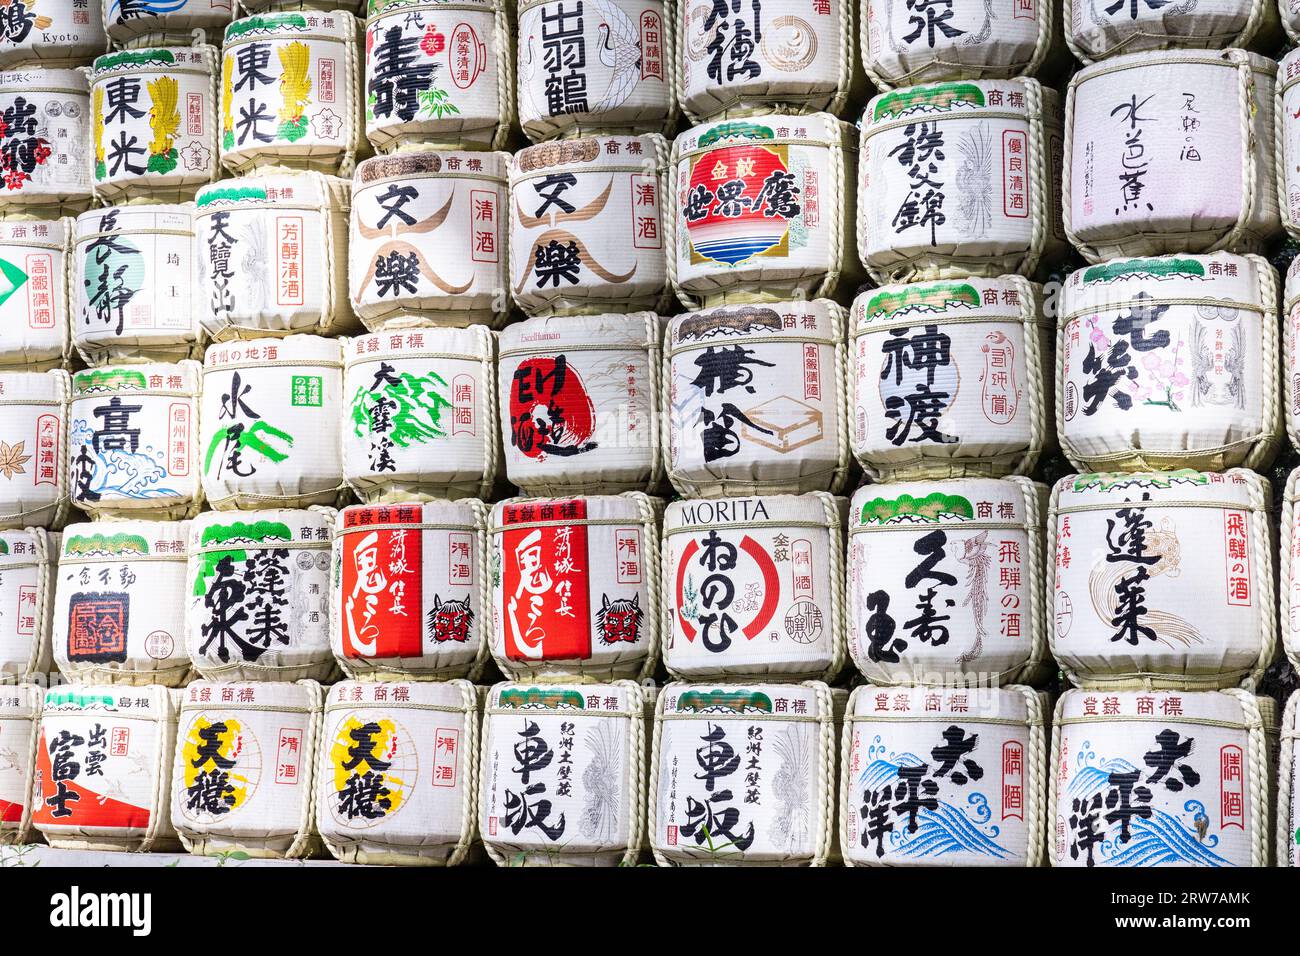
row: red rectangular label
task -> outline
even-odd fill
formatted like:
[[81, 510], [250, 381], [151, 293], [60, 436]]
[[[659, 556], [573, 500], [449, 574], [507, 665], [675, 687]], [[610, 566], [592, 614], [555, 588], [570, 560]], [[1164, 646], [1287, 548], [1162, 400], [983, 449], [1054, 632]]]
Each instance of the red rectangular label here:
[[33, 329], [51, 329], [55, 327], [52, 255], [48, 253], [32, 253], [25, 256], [25, 270], [27, 274], [28, 316], [29, 327]]
[[506, 657], [512, 660], [588, 659], [591, 655], [591, 621], [587, 577], [589, 567], [586, 525], [562, 523], [586, 519], [586, 501], [567, 500], [543, 503], [506, 506], [503, 517], [504, 611]]
[[1220, 757], [1221, 803], [1221, 829], [1233, 826], [1243, 830], [1245, 821], [1244, 788], [1244, 757], [1242, 747], [1235, 745], [1226, 745], [1221, 748]]
[[344, 656], [351, 658], [384, 658], [419, 655], [422, 651], [421, 598], [422, 536], [420, 530], [369, 526], [419, 522], [419, 507], [375, 507], [350, 510], [346, 515], [342, 552], [342, 620]]
[[1027, 138], [1023, 131], [1013, 130], [1003, 130], [1004, 214], [1009, 218], [1027, 218], [1029, 214], [1028, 201]]
[[1002, 819], [1014, 818], [1024, 821], [1024, 760], [1023, 745], [1018, 741], [1008, 741], [1003, 745], [1002, 758]]
[[435, 752], [433, 776], [433, 786], [438, 787], [452, 787], [456, 786], [460, 746], [460, 730], [453, 728], [437, 728], [435, 732]]
[[282, 728], [279, 732], [275, 780], [276, 784], [294, 784], [298, 782], [303, 732], [300, 728]]

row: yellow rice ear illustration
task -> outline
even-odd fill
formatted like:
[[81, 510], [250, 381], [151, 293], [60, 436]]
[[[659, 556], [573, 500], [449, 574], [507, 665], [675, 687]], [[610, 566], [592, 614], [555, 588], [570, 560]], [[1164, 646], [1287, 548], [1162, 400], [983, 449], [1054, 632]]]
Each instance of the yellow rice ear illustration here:
[[280, 80], [283, 103], [278, 115], [281, 122], [295, 122], [303, 116], [308, 105], [312, 83], [309, 76], [310, 58], [310, 49], [306, 43], [299, 41], [293, 41], [277, 51], [282, 65], [282, 74]]
[[235, 63], [233, 55], [227, 54], [223, 57], [222, 72], [222, 89], [223, 133], [232, 133], [234, 128], [233, 111], [233, 71]]
[[152, 155], [166, 155], [174, 147], [174, 138], [180, 124], [180, 115], [177, 107], [178, 101], [178, 81], [173, 77], [165, 76], [147, 84], [152, 103], [149, 115], [149, 123], [154, 135], [148, 149]]
[[105, 154], [103, 142], [104, 124], [104, 87], [96, 86], [93, 92], [92, 103], [92, 136], [96, 162], [101, 164], [105, 162]]

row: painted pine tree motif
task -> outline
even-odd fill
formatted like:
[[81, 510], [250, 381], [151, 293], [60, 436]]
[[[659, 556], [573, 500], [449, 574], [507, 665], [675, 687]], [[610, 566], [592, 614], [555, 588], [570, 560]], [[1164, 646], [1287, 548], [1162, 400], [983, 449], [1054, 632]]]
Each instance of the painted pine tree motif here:
[[394, 448], [403, 449], [448, 437], [443, 417], [452, 406], [448, 396], [449, 382], [432, 370], [421, 376], [397, 371], [390, 362], [381, 362], [369, 387], [358, 387], [350, 406], [355, 437], [370, 439], [371, 469], [376, 472], [396, 472], [397, 466], [392, 454]]

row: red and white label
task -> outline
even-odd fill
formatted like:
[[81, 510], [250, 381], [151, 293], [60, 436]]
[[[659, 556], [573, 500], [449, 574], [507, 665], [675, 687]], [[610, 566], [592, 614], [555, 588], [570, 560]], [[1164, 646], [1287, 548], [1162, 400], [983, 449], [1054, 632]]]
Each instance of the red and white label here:
[[616, 541], [617, 581], [621, 584], [642, 584], [643, 576], [641, 534], [639, 529], [631, 529], [618, 529], [615, 533]]
[[370, 529], [367, 525], [418, 524], [422, 518], [419, 506], [353, 508], [346, 513], [342, 555], [341, 605], [344, 655], [350, 658], [382, 658], [420, 656], [423, 647], [421, 617], [422, 534], [420, 530], [386, 527]]
[[302, 746], [303, 732], [300, 728], [286, 728], [279, 731], [277, 753], [275, 783], [280, 784], [298, 784]]
[[644, 174], [631, 174], [631, 198], [633, 225], [633, 248], [644, 249], [662, 249], [662, 238], [660, 234], [660, 220], [658, 198], [658, 180], [656, 176]]
[[460, 746], [460, 730], [455, 728], [438, 728], [435, 732], [435, 747], [433, 781], [434, 787], [454, 787], [457, 782]]
[[191, 409], [189, 404], [177, 402], [169, 405], [168, 424], [168, 448], [169, 472], [176, 476], [186, 476], [190, 473], [191, 421]]
[[1245, 816], [1244, 789], [1244, 757], [1242, 748], [1237, 745], [1224, 745], [1220, 752], [1221, 810], [1221, 829], [1234, 826], [1244, 830]]
[[499, 261], [498, 223], [499, 217], [497, 192], [489, 190], [470, 190], [472, 237], [471, 259], [476, 262], [495, 263]]
[[1225, 530], [1224, 534], [1225, 546], [1226, 596], [1228, 604], [1234, 606], [1250, 606], [1252, 602], [1250, 564], [1247, 530], [1247, 516], [1245, 512], [1237, 511], [1224, 511]]
[[51, 329], [55, 327], [54, 302], [52, 295], [52, 284], [53, 268], [51, 253], [32, 253], [25, 256], [25, 270], [27, 274], [28, 316], [29, 327], [33, 329]]
[[[582, 522], [586, 517], [586, 501], [566, 500], [540, 504], [509, 505], [504, 509], [502, 539], [504, 625], [506, 656], [512, 660], [588, 659], [591, 655], [591, 614], [588, 582], [589, 564], [587, 526], [566, 521]], [[510, 525], [529, 525], [538, 521], [538, 526], [514, 528]]]
[[335, 99], [335, 60], [331, 58], [320, 58], [318, 66], [318, 93], [321, 103], [333, 103]]
[[1002, 820], [1013, 818], [1024, 821], [1024, 760], [1023, 745], [1018, 741], [1008, 741], [1003, 745], [1001, 762], [1002, 766]]
[[278, 251], [277, 290], [277, 304], [284, 306], [299, 306], [304, 304], [304, 289], [302, 267], [303, 218], [299, 216], [276, 216], [276, 240]]
[[193, 136], [203, 136], [204, 128], [203, 120], [205, 112], [202, 93], [187, 93], [186, 100], [187, 134]]
[[1028, 179], [1026, 174], [1027, 136], [1024, 131], [1004, 130], [1002, 143], [1004, 180], [1004, 214], [1011, 218], [1027, 218], [1029, 214], [1028, 201]]
[[34, 485], [48, 484], [53, 485], [58, 483], [60, 462], [59, 449], [60, 425], [58, 416], [53, 414], [44, 414], [37, 417], [37, 463], [34, 472]]

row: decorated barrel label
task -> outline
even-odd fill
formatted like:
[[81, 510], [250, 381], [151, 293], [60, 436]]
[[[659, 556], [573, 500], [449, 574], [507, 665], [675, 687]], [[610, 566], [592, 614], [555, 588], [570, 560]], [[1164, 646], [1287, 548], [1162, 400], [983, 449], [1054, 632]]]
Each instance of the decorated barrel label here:
[[285, 175], [273, 174], [218, 183], [199, 190], [193, 224], [197, 241], [199, 321], [213, 340], [302, 332], [332, 333], [353, 330], [357, 325], [347, 298], [347, 242], [349, 182], [343, 179], [309, 172]]
[[349, 294], [354, 311], [372, 330], [395, 325], [427, 325], [504, 324], [509, 305], [505, 291], [508, 278], [506, 191], [508, 154], [485, 152], [405, 152], [362, 161], [354, 175], [349, 250]]
[[1237, 252], [1260, 252], [1279, 228], [1278, 195], [1273, 174], [1275, 63], [1238, 49], [1221, 52], [1151, 51], [1118, 57], [1078, 71], [1068, 84], [1067, 100], [1064, 216], [1071, 242], [1090, 263], [1123, 256], [1206, 252], [1215, 247]]
[[1096, 691], [1070, 690], [1058, 702], [1053, 724], [1050, 855], [1052, 865], [1081, 867], [1266, 866], [1271, 824], [1265, 800], [1271, 777], [1260, 704], [1247, 692]]
[[812, 681], [801, 684], [667, 684], [660, 693], [655, 728], [654, 762], [651, 768], [649, 825], [651, 847], [659, 865], [825, 865], [833, 840], [835, 733], [831, 693], [824, 683]]
[[67, 372], [56, 370], [44, 373], [0, 372], [0, 528], [55, 527], [60, 525], [67, 511], [68, 475], [66, 464], [68, 444], [68, 408], [71, 386]]
[[90, 170], [87, 155], [90, 128], [88, 87], [85, 77], [77, 70], [29, 68], [0, 73], [0, 179], [3, 185], [0, 198], [8, 209], [36, 204], [57, 212], [80, 211], [89, 205], [91, 198]]
[[853, 661], [868, 680], [878, 684], [991, 685], [1029, 679], [1045, 656], [1042, 598], [1043, 560], [1043, 510], [1047, 490], [1023, 478], [971, 478], [928, 482], [905, 482], [862, 486], [853, 497], [849, 513], [847, 636]]
[[334, 540], [332, 646], [336, 657], [348, 676], [380, 678], [409, 676], [439, 679], [475, 676], [487, 655], [485, 631], [487, 618], [484, 575], [486, 507], [474, 498], [454, 502], [437, 500], [407, 504], [351, 506], [339, 512]]
[[891, 688], [862, 685], [852, 693], [845, 722], [840, 794], [841, 849], [846, 863], [857, 866], [1040, 866], [1043, 861], [1046, 812], [1043, 782], [1049, 770], [1042, 698], [1028, 687], [1013, 685], [1002, 688]]
[[1117, 6], [1104, 0], [1066, 0], [1064, 13], [1066, 36], [1077, 56], [1086, 63], [1140, 50], [1172, 48], [1211, 48], [1255, 46], [1272, 51], [1280, 40], [1275, 5], [1261, 0], [1216, 0], [1188, 5], [1179, 4], [1151, 6], [1145, 3], [1124, 3]]
[[68, 294], [66, 275], [71, 228], [66, 218], [46, 221], [0, 221], [0, 367], [30, 370], [44, 370], [60, 365], [69, 353]]
[[294, 335], [281, 339], [223, 343], [211, 345], [205, 354], [200, 449], [204, 491], [214, 509], [304, 506], [336, 503], [342, 487], [341, 421], [342, 359], [339, 341], [308, 335]]
[[519, 121], [525, 133], [535, 142], [561, 135], [601, 131], [630, 133], [645, 130], [670, 133], [677, 117], [671, 94], [676, 5], [672, 0], [528, 0], [519, 4], [518, 46]]
[[[59, 536], [35, 527], [0, 532], [0, 684], [42, 677], [51, 669], [50, 633], [54, 572]], [[0, 805], [0, 822], [5, 814]]]
[[68, 680], [116, 684], [182, 686], [190, 674], [191, 662], [185, 640], [186, 522], [123, 520], [69, 525], [62, 535], [60, 559], [55, 575], [52, 639], [54, 661]]
[[103, 28], [102, 0], [9, 0], [4, 7], [3, 23], [0, 27], [0, 69], [11, 69], [26, 65], [78, 67], [107, 50], [109, 44]]
[[50, 689], [45, 693], [37, 748], [33, 823], [51, 846], [74, 849], [146, 851], [174, 844], [176, 838], [169, 819], [171, 772], [177, 720], [177, 691], [154, 685], [135, 687], [87, 684], [76, 684]]
[[653, 312], [632, 314], [536, 318], [512, 324], [501, 333], [498, 382], [507, 475], [511, 483], [533, 494], [560, 494], [567, 492], [605, 493], [639, 489], [653, 490], [663, 476], [660, 421], [662, 321]]
[[328, 679], [335, 669], [330, 643], [330, 562], [334, 512], [324, 507], [305, 510], [263, 510], [251, 512], [205, 512], [189, 523], [185, 634], [188, 652], [199, 672], [210, 680], [263, 680]]
[[626, 311], [661, 308], [667, 296], [663, 208], [667, 190], [664, 180], [667, 143], [658, 134], [629, 137], [593, 137], [542, 144], [519, 151], [512, 160], [510, 176], [510, 288], [516, 304], [530, 315], [570, 312]]
[[475, 830], [475, 779], [478, 743], [477, 694], [468, 680], [440, 682], [341, 682], [328, 689], [316, 777], [316, 826], [331, 853], [340, 860], [365, 864], [453, 865], [464, 861]]
[[1063, 478], [1055, 486], [1051, 510], [1054, 618], [1052, 653], [1074, 682], [1098, 688], [1142, 684], [1190, 689], [1239, 685], [1246, 678], [1257, 680], [1274, 656], [1276, 617], [1274, 566], [1276, 558], [1269, 533], [1271, 493], [1266, 479], [1243, 468], [1221, 474], [1184, 470], [1168, 472], [1086, 474]]
[[658, 649], [659, 612], [657, 504], [639, 491], [617, 496], [509, 499], [493, 506], [489, 534], [492, 599], [491, 651], [502, 671], [516, 680], [582, 677], [595, 680], [646, 676], [653, 668]]
[[104, 27], [110, 39], [123, 48], [137, 47], [144, 43], [180, 43], [189, 41], [194, 30], [203, 30], [215, 35], [230, 22], [232, 15], [232, 0], [102, 0]]
[[1040, 287], [1016, 275], [992, 279], [969, 278], [882, 287], [860, 294], [852, 309], [853, 452], [866, 471], [879, 480], [1021, 474], [1031, 471], [1050, 435], [1051, 346]]
[[198, 680], [184, 689], [178, 721], [170, 798], [170, 818], [183, 844], [191, 853], [213, 855], [237, 850], [258, 857], [299, 857], [310, 851], [314, 770], [322, 704], [322, 688], [313, 681], [232, 683]]
[[844, 500], [820, 492], [799, 496], [775, 496], [685, 500], [670, 502], [665, 511], [663, 543], [665, 558], [664, 599], [670, 607], [671, 622], [664, 636], [664, 663], [672, 675], [685, 679], [734, 678], [737, 674], [786, 679], [834, 678], [844, 664], [843, 619], [843, 532]]
[[1242, 464], [1258, 468], [1271, 461], [1282, 432], [1277, 369], [1277, 278], [1272, 266], [1258, 256], [1214, 255], [1117, 260], [1077, 270], [1070, 275], [1060, 294], [1059, 347], [1062, 369], [1056, 400], [1062, 424], [1059, 436], [1065, 453], [1080, 470], [1190, 467], [1214, 471]]
[[669, 416], [668, 476], [679, 493], [694, 497], [730, 494], [789, 493], [817, 490], [839, 491], [847, 477], [849, 450], [841, 438], [847, 401], [844, 374], [844, 310], [830, 300], [814, 300], [716, 308], [679, 315], [671, 321], [666, 345], [667, 405], [663, 411]]
[[644, 835], [643, 805], [646, 744], [642, 690], [632, 680], [603, 684], [499, 684], [489, 690], [482, 731], [478, 830], [491, 858], [501, 866], [573, 864], [595, 866], [629, 865], [637, 861]]
[[44, 692], [40, 687], [28, 684], [0, 687], [0, 846], [11, 844], [21, 845], [28, 842], [33, 809], [32, 800], [37, 735]]
[[186, 361], [176, 365], [141, 365], [102, 367], [74, 373], [70, 415], [69, 464], [71, 499], [76, 506], [96, 516], [180, 518], [196, 513], [203, 498], [198, 465], [198, 394], [200, 379], [198, 362]]
[[493, 334], [481, 325], [464, 329], [435, 328], [400, 329], [352, 338], [345, 346], [345, 395], [344, 477], [361, 497], [372, 500], [394, 491], [436, 494], [440, 497], [491, 497], [497, 475], [499, 451], [494, 388]]
[[695, 127], [677, 137], [673, 151], [675, 207], [667, 213], [675, 218], [675, 237], [667, 251], [673, 262], [671, 277], [683, 303], [719, 305], [729, 295], [751, 300], [758, 296], [769, 299], [832, 296], [841, 284], [851, 288], [858, 272], [853, 231], [854, 196], [850, 186], [856, 178], [856, 146], [849, 127], [829, 115], [822, 113], [805, 116], [766, 114], [743, 120], [722, 120]]
[[365, 60], [365, 132], [372, 145], [383, 153], [413, 142], [441, 148], [501, 149], [505, 144], [513, 112], [514, 84], [510, 23], [505, 5], [513, 0], [457, 0], [452, 4], [435, 0], [368, 0]]
[[91, 74], [91, 127], [93, 188], [97, 197], [112, 203], [130, 197], [147, 197], [162, 201], [182, 201], [192, 198], [196, 188], [218, 177], [214, 87], [218, 54], [213, 46], [201, 45], [191, 47], [127, 50], [96, 58]]

